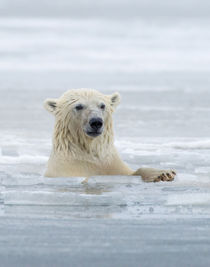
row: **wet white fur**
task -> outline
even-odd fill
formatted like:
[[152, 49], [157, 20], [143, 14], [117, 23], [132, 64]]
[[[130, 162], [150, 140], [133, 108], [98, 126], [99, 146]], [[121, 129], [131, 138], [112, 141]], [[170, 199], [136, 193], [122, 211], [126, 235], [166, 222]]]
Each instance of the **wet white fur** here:
[[[66, 92], [58, 99], [47, 99], [44, 104], [44, 105], [47, 110], [55, 115], [55, 123], [53, 139], [53, 148], [48, 163], [47, 171], [46, 171], [45, 176], [51, 177], [82, 176], [88, 177], [94, 175], [131, 175], [133, 172], [120, 158], [114, 144], [114, 139], [112, 113], [121, 100], [118, 92], [111, 95], [105, 95], [95, 90], [89, 89], [74, 89]], [[83, 126], [92, 111], [96, 114], [101, 111], [96, 108], [98, 103], [103, 102], [106, 106], [105, 110], [102, 115], [104, 120], [104, 129], [102, 134], [96, 138], [88, 137], [83, 130]], [[81, 101], [86, 104], [87, 107], [78, 118], [74, 109], [76, 103], [80, 103]]]

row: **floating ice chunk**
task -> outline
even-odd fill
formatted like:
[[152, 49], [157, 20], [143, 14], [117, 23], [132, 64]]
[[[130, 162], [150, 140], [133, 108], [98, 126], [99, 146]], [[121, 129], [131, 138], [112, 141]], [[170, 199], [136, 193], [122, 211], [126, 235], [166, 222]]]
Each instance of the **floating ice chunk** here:
[[[47, 205], [32, 205], [34, 206], [28, 205], [6, 205], [4, 208], [4, 212], [7, 216], [16, 217], [35, 217], [53, 218], [53, 219], [58, 218], [86, 218], [108, 218], [119, 217], [118, 213], [119, 214], [128, 207], [122, 206], [86, 206], [88, 205], [80, 206], [72, 206], [66, 205], [62, 206], [52, 205], [51, 206]], [[0, 216], [1, 214], [1, 204], [0, 206]], [[2, 213], [3, 215], [3, 210]]]
[[210, 149], [210, 140], [208, 139], [204, 140], [198, 140], [186, 141], [188, 142], [184, 141], [183, 142], [181, 141], [173, 142], [165, 144], [164, 146], [167, 147], [179, 149]]
[[[26, 177], [19, 175], [15, 177], [3, 177], [2, 181], [2, 185], [35, 185], [39, 184], [48, 185], [74, 185], [78, 184], [78, 185], [85, 181], [85, 177], [70, 177], [50, 178], [42, 177], [38, 176]], [[137, 176], [95, 176], [89, 178], [87, 184], [96, 184], [94, 183], [101, 184], [99, 183], [106, 184], [137, 184], [141, 183], [141, 178]]]
[[184, 194], [180, 194], [168, 195], [167, 204], [168, 205], [210, 205], [210, 194], [208, 193], [188, 193]]
[[185, 185], [189, 187], [190, 186], [194, 186], [203, 187], [205, 184], [208, 187], [210, 187], [210, 177], [202, 175], [197, 174], [181, 173], [180, 171], [176, 177], [173, 183], [180, 186], [184, 186]]
[[81, 185], [85, 178], [78, 177], [66, 178], [54, 178], [36, 177], [12, 177], [8, 179], [7, 177], [3, 179], [2, 184], [2, 185], [9, 186], [31, 185], [71, 185], [69, 186], [77, 185]]
[[4, 192], [4, 204], [7, 205], [58, 205], [81, 206], [112, 206], [127, 205], [124, 199], [124, 195], [120, 192], [107, 192], [101, 195], [87, 194], [82, 194], [70, 192], [53, 192], [37, 191], [39, 192], [34, 191], [30, 192], [31, 191], [8, 191]]
[[139, 142], [139, 140], [135, 138], [130, 138], [130, 140], [123, 140], [119, 138], [119, 140], [115, 141], [116, 146], [120, 149], [122, 149], [123, 153], [129, 153], [127, 154], [134, 153], [139, 153], [139, 156], [142, 152], [149, 153], [152, 151], [156, 150], [171, 149], [181, 149], [185, 150], [192, 149], [210, 149], [210, 139], [206, 139], [202, 140], [198, 139], [189, 139], [185, 140], [182, 138], [178, 139], [173, 142], [168, 141], [170, 140], [163, 140], [156, 138], [158, 139], [150, 140], [149, 142], [145, 141], [144, 143]]
[[180, 172], [175, 178], [174, 182], [177, 183], [189, 182], [192, 183], [194, 181], [198, 181], [198, 179], [197, 175], [186, 173], [184, 173]]
[[18, 155], [6, 155], [2, 154], [0, 157], [0, 163], [3, 164], [17, 164], [21, 163], [25, 164], [29, 163], [38, 164], [47, 162], [48, 158], [47, 156], [33, 155], [23, 154], [19, 156]]

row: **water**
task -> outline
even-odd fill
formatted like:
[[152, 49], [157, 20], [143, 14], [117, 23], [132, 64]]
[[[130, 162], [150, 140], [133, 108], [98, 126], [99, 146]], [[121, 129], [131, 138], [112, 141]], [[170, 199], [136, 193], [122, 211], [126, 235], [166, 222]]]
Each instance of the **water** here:
[[[144, 17], [110, 18], [93, 16], [83, 18], [78, 16], [56, 18], [50, 15], [42, 18], [10, 17], [1, 17], [0, 22], [0, 94], [1, 98], [0, 113], [0, 230], [0, 251], [2, 266], [36, 266], [57, 265], [88, 266], [138, 266], [140, 261], [142, 266], [176, 266], [180, 266], [208, 266], [210, 261], [209, 255], [210, 183], [210, 120], [210, 83], [209, 72], [210, 68], [209, 21], [207, 17], [176, 17], [172, 19], [157, 17], [148, 20]], [[58, 97], [68, 88], [95, 88], [107, 94], [118, 90], [122, 96], [122, 103], [114, 114], [116, 141], [116, 145], [123, 159], [134, 169], [144, 166], [176, 169], [178, 175], [172, 183], [145, 184], [137, 177], [92, 177], [87, 184], [82, 184], [83, 178], [44, 178], [43, 175], [51, 147], [51, 139], [53, 128], [53, 117], [44, 110], [42, 104], [46, 97]]]

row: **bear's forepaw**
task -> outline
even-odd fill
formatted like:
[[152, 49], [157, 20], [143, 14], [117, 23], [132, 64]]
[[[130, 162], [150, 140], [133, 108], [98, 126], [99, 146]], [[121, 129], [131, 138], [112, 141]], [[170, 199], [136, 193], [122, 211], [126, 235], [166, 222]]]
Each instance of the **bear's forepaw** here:
[[133, 173], [133, 175], [138, 176], [138, 175], [141, 176], [143, 181], [147, 182], [151, 182], [168, 181], [173, 181], [176, 175], [176, 172], [173, 170], [160, 170], [152, 168], [141, 168], [139, 169]]

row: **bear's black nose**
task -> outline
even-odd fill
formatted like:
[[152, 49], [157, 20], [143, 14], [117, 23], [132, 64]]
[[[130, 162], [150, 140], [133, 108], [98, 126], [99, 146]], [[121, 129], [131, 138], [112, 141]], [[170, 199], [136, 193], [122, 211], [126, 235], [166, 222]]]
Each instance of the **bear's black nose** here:
[[101, 118], [92, 118], [89, 122], [90, 125], [92, 129], [94, 129], [96, 131], [102, 127], [103, 126], [103, 122]]

